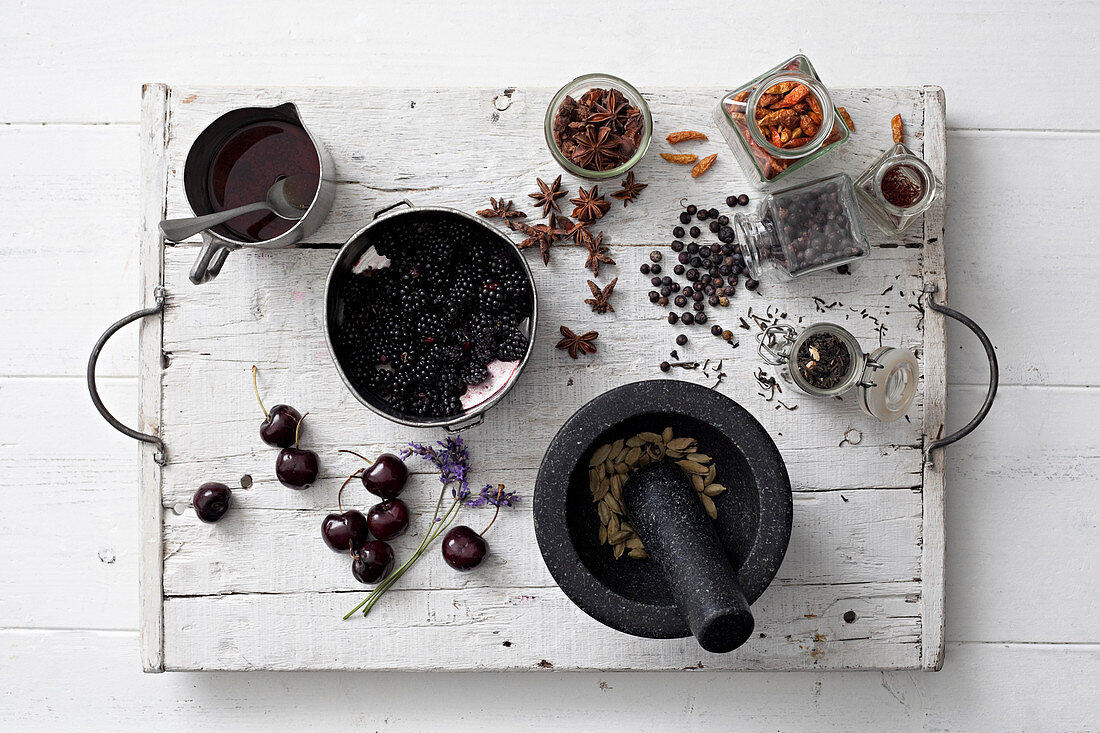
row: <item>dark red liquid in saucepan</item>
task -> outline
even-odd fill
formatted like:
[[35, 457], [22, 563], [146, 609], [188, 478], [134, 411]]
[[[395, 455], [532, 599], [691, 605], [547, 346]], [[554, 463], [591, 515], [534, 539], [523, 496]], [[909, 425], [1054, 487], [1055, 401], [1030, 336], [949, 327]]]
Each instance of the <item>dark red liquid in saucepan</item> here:
[[[295, 175], [311, 176], [317, 186], [320, 178], [319, 158], [312, 142], [302, 127], [283, 121], [265, 121], [247, 125], [234, 132], [216, 154], [209, 169], [208, 192], [214, 211], [220, 211], [265, 200], [269, 188], [279, 179]], [[271, 239], [288, 231], [296, 222], [281, 218], [269, 211], [259, 211], [236, 217], [222, 226], [236, 240], [257, 242]]]

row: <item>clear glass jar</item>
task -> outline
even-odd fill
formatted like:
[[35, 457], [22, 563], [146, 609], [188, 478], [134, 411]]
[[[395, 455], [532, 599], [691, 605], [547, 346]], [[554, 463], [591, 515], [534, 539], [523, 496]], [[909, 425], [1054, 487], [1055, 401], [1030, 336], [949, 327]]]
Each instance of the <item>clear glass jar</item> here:
[[[723, 96], [714, 112], [715, 121], [742, 168], [750, 178], [755, 178], [765, 190], [787, 175], [845, 143], [851, 134], [834, 107], [829, 93], [807, 57], [800, 54], [771, 69], [734, 91]], [[791, 108], [799, 114], [799, 123], [789, 139], [782, 139], [781, 127], [770, 127], [771, 134], [765, 132], [757, 122], [758, 117], [767, 117], [767, 104], [774, 104], [776, 85], [803, 85], [809, 92]], [[812, 134], [801, 134], [804, 123], [812, 128]], [[809, 117], [803, 124], [802, 116]]]
[[[623, 79], [608, 74], [594, 73], [577, 77], [559, 90], [548, 105], [544, 121], [544, 133], [546, 142], [553, 157], [566, 171], [576, 176], [590, 180], [602, 180], [616, 178], [624, 175], [644, 157], [652, 138], [653, 124], [651, 113], [646, 102], [639, 91]], [[577, 165], [562, 153], [555, 138], [554, 125], [558, 112], [566, 98], [577, 98], [593, 88], [613, 89], [621, 93], [628, 103], [641, 111], [643, 125], [635, 152], [623, 164], [604, 170], [591, 170]]]
[[943, 193], [944, 187], [927, 163], [902, 143], [897, 143], [873, 162], [856, 181], [856, 189], [863, 212], [887, 235], [896, 235], [905, 230], [931, 206]]
[[788, 277], [794, 278], [847, 264], [867, 256], [870, 249], [862, 224], [853, 183], [846, 174], [838, 174], [768, 194], [754, 213], [734, 215], [734, 227], [739, 245], [751, 278], [759, 280], [765, 266], [776, 267]]
[[[880, 347], [866, 355], [854, 335], [839, 325], [820, 321], [800, 330], [789, 324], [774, 324], [758, 335], [760, 357], [769, 364], [781, 367], [780, 376], [807, 394], [825, 398], [841, 395], [855, 389], [860, 408], [867, 414], [890, 423], [902, 417], [914, 400], [918, 384], [919, 368], [916, 357], [911, 350], [894, 347]], [[847, 365], [842, 374], [830, 376], [837, 381], [825, 387], [814, 384], [816, 362], [825, 359], [836, 359], [839, 354], [841, 365]], [[817, 345], [822, 337], [834, 337], [841, 347], [835, 354], [821, 354]]]

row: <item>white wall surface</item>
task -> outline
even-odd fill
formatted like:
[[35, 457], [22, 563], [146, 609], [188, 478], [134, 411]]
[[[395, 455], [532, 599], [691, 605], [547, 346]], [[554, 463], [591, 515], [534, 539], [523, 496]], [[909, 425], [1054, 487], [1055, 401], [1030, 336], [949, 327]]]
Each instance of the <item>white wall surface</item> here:
[[[1100, 626], [1095, 616], [1100, 502], [1100, 368], [1100, 237], [1093, 217], [1100, 199], [1100, 100], [1096, 93], [1100, 4], [1095, 2], [751, 3], [691, 2], [655, 3], [331, 2], [30, 3], [2, 0], [0, 11], [0, 387], [0, 729], [191, 730], [306, 728], [385, 730], [582, 730], [605, 723], [628, 730], [1100, 730]], [[951, 304], [982, 322], [999, 349], [1003, 386], [990, 418], [974, 436], [948, 450], [947, 660], [940, 673], [618, 674], [141, 674], [137, 651], [137, 450], [95, 415], [82, 383], [86, 354], [104, 326], [137, 306], [138, 97], [141, 83], [426, 86], [455, 85], [555, 85], [596, 69], [626, 76], [637, 85], [735, 85], [797, 51], [808, 53], [828, 83], [843, 86], [940, 84], [947, 92], [949, 156], [947, 236]], [[961, 327], [949, 329], [949, 413], [953, 426], [965, 421], [983, 396], [981, 349]], [[136, 407], [136, 337], [132, 331], [114, 339], [99, 364], [105, 400], [130, 423]]]

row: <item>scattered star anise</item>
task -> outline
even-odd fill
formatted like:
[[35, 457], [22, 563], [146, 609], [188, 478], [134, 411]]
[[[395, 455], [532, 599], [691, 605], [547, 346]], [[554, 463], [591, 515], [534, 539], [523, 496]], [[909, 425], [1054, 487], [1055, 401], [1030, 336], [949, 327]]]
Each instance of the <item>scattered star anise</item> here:
[[556, 348], [566, 350], [571, 358], [577, 359], [580, 352], [591, 354], [595, 354], [597, 350], [594, 342], [598, 337], [598, 332], [592, 331], [579, 335], [575, 333], [565, 326], [560, 326], [560, 332], [563, 338], [557, 343]]
[[614, 308], [610, 305], [609, 301], [613, 293], [617, 281], [617, 277], [601, 290], [597, 284], [592, 280], [588, 280], [587, 283], [592, 293], [593, 297], [585, 300], [584, 302], [590, 305], [595, 313], [602, 314], [609, 312], [614, 312]]
[[584, 244], [587, 250], [588, 254], [585, 266], [593, 271], [594, 276], [598, 277], [601, 263], [610, 264], [615, 264], [615, 261], [607, 254], [608, 250], [607, 246], [603, 244], [603, 232], [601, 232], [594, 238], [590, 237]]
[[622, 189], [611, 194], [612, 197], [623, 201], [624, 207], [630, 202], [636, 200], [639, 193], [646, 188], [648, 184], [635, 183], [634, 174], [632, 170], [628, 175], [626, 179], [622, 181]]
[[613, 135], [610, 126], [605, 126], [598, 129], [591, 125], [586, 127], [585, 131], [575, 138], [576, 144], [573, 161], [582, 167], [592, 170], [605, 170], [613, 167], [622, 162], [618, 150], [620, 142], [618, 136]]
[[576, 219], [587, 222], [592, 222], [601, 218], [610, 208], [610, 202], [599, 195], [598, 186], [594, 186], [587, 191], [581, 187], [577, 198], [569, 199], [575, 206], [572, 215]]
[[513, 208], [514, 202], [510, 200], [506, 202], [502, 196], [499, 200], [490, 197], [491, 208], [477, 211], [477, 214], [485, 218], [499, 218], [503, 219], [505, 223], [512, 227], [510, 220], [520, 218], [526, 218], [526, 214]]
[[555, 242], [560, 241], [565, 234], [565, 230], [558, 228], [558, 220], [555, 216], [549, 224], [526, 225], [521, 223], [517, 228], [528, 237], [516, 246], [521, 250], [537, 245], [539, 247], [545, 266], [549, 263], [551, 245]]
[[586, 246], [593, 238], [592, 232], [588, 229], [588, 223], [581, 221], [569, 223], [566, 232], [565, 238], [573, 240], [576, 244]]
[[548, 185], [540, 178], [536, 178], [540, 191], [536, 193], [529, 194], [530, 198], [535, 199], [537, 205], [543, 208], [543, 217], [548, 216], [553, 211], [561, 212], [557, 199], [565, 195], [569, 192], [561, 189], [561, 175], [559, 175], [552, 184]]

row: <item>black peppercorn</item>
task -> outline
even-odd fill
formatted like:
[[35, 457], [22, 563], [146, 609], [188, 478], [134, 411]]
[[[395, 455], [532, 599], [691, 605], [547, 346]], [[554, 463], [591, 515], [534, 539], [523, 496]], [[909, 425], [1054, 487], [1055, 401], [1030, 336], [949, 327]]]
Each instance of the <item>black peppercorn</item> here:
[[709, 223], [708, 228], [711, 233], [718, 233], [720, 226], [718, 220], [714, 220]]
[[663, 270], [659, 264], [653, 264], [650, 269], [651, 273], [657, 276]]
[[679, 283], [674, 281], [671, 286], [670, 286], [673, 293], [679, 292], [681, 287]]
[[671, 286], [662, 286], [659, 291], [661, 296], [666, 297], [671, 295]]
[[681, 264], [686, 264], [690, 261], [690, 257], [689, 253], [685, 252], [680, 252], [677, 258]]
[[649, 259], [654, 263], [658, 263], [662, 260], [662, 256], [661, 252], [657, 250], [652, 250], [649, 255]]
[[684, 243], [679, 240], [674, 240], [671, 244], [671, 249], [675, 252], [681, 252], [684, 248]]
[[705, 258], [710, 256], [712, 252], [711, 246], [707, 245], [702, 245], [699, 249], [700, 256]]
[[640, 267], [640, 272], [644, 275], [650, 274], [650, 267], [648, 263], [643, 263]]
[[847, 264], [839, 266], [835, 269], [838, 274], [850, 274], [849, 266]]
[[680, 346], [686, 345], [688, 341], [687, 335], [683, 334], [679, 334], [675, 340], [676, 344]]
[[663, 307], [668, 305], [669, 301], [670, 300], [666, 297], [663, 296], [658, 299], [657, 303], [658, 305]]
[[657, 287], [661, 285], [661, 278], [659, 277], [652, 277], [650, 281], [652, 286]]
[[694, 289], [690, 286], [686, 286], [683, 291], [685, 296], [690, 297], [694, 293]]
[[719, 217], [719, 212], [717, 208], [711, 208], [708, 212], [709, 218], [715, 219]]
[[685, 225], [689, 223], [691, 219], [691, 215], [687, 214], [686, 212], [682, 212], [679, 216], [679, 220], [681, 224], [685, 224]]
[[727, 215], [722, 215], [718, 217], [717, 221], [720, 226], [725, 226], [729, 224], [730, 220]]
[[688, 215], [693, 215], [697, 212], [697, 207], [693, 204], [689, 204], [685, 210]]
[[700, 247], [698, 243], [692, 242], [687, 245], [686, 250], [688, 254], [693, 255], [698, 254]]
[[704, 293], [697, 289], [691, 295], [692, 300], [698, 302], [704, 300]]
[[673, 233], [674, 237], [679, 238], [683, 237], [685, 235], [685, 231], [683, 227], [678, 226], [673, 229]]
[[739, 205], [744, 206], [749, 204], [749, 196], [746, 194], [742, 194], [737, 197], [737, 202]]
[[659, 364], [660, 371], [665, 372], [669, 372], [671, 368], [670, 362], [664, 361]]
[[674, 312], [670, 312], [667, 319], [669, 324], [676, 324], [680, 319], [679, 315]]
[[682, 308], [686, 306], [687, 302], [687, 298], [682, 294], [676, 296], [673, 301], [676, 306]]
[[712, 335], [717, 336], [721, 336], [723, 330], [720, 325], [714, 324], [716, 325], [711, 326], [711, 331]]
[[674, 274], [679, 275], [683, 275], [685, 271], [684, 264], [676, 264], [673, 269]]
[[704, 293], [709, 296], [715, 294], [715, 286], [712, 284], [707, 284], [704, 289]]
[[673, 281], [671, 277], [669, 276], [665, 276], [661, 278], [661, 283], [662, 285], [671, 286]]
[[692, 325], [695, 321], [695, 315], [689, 311], [685, 311], [680, 317], [681, 322], [687, 325]]
[[709, 214], [708, 210], [704, 209], [699, 209], [696, 213], [696, 218], [700, 221], [704, 221], [708, 218]]
[[649, 291], [648, 296], [651, 303], [656, 303], [660, 295], [657, 291]]
[[689, 231], [690, 236], [693, 238], [697, 238], [702, 233], [698, 226], [692, 226]]
[[738, 197], [735, 195], [731, 195], [726, 198], [726, 205], [732, 208], [738, 204]]
[[700, 312], [695, 315], [695, 323], [702, 325], [706, 323], [709, 317], [704, 312]]
[[690, 258], [689, 264], [693, 267], [698, 268], [702, 267], [702, 258], [698, 256], [694, 256]]
[[685, 273], [685, 277], [690, 281], [694, 282], [699, 278], [699, 274], [696, 269], [692, 268]]
[[751, 291], [755, 291], [759, 286], [759, 282], [754, 279], [750, 278], [746, 280], [745, 285], [746, 288]]
[[702, 311], [705, 307], [705, 303], [701, 302], [695, 302], [692, 306], [693, 310], [698, 311]]
[[719, 306], [719, 297], [715, 294], [708, 297], [708, 304], [713, 307]]

